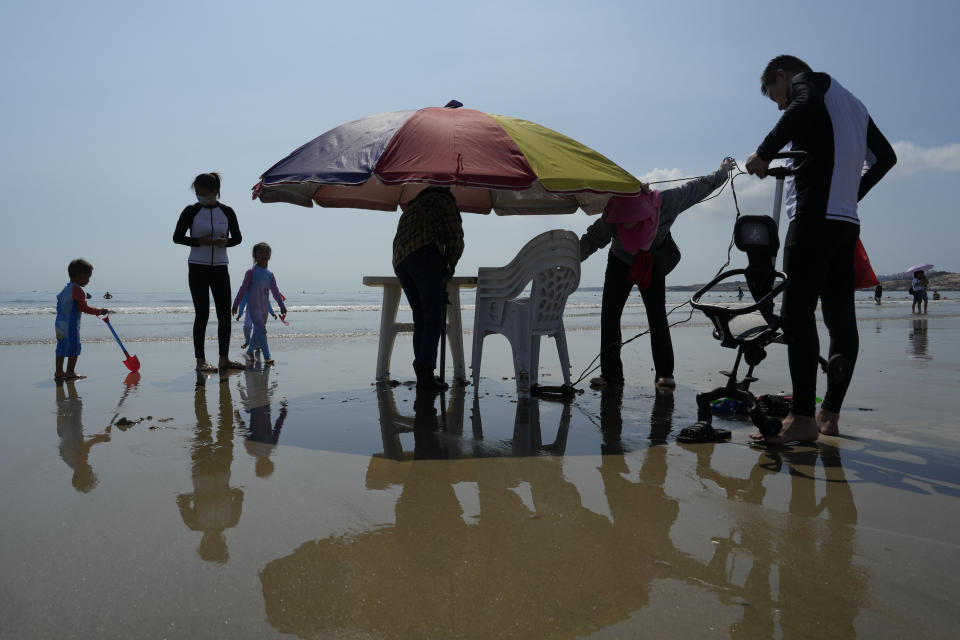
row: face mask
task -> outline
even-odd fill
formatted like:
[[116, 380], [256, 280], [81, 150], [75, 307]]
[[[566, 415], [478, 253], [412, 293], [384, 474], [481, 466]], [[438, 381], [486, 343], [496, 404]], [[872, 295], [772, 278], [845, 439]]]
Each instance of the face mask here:
[[205, 197], [197, 196], [197, 200], [201, 205], [206, 206], [210, 206], [215, 205], [217, 201], [215, 197]]

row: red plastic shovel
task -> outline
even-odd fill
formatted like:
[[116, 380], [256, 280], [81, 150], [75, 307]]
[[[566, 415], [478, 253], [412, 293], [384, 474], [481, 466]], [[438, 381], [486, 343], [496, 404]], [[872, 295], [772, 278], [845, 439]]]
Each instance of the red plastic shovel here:
[[137, 372], [140, 368], [140, 363], [136, 355], [131, 356], [124, 347], [122, 342], [110, 323], [109, 316], [102, 317], [102, 319], [107, 325], [126, 357], [124, 361], [125, 366], [132, 372]]

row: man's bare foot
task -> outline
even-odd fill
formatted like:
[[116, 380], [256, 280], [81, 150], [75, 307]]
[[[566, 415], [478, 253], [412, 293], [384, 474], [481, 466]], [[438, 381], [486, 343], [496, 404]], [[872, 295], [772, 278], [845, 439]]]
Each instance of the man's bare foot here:
[[84, 379], [88, 376], [77, 374], [78, 373], [68, 371], [64, 375], [63, 380], [73, 381], [83, 379]]
[[816, 423], [821, 434], [834, 436], [839, 435], [839, 429], [838, 425], [839, 419], [839, 414], [825, 409], [821, 408], [816, 415]]
[[221, 358], [219, 362], [219, 367], [220, 371], [233, 369], [242, 370], [246, 368], [246, 365], [238, 362], [232, 361], [226, 358]]
[[62, 372], [56, 372], [54, 376], [55, 381], [56, 380], [62, 380], [66, 379], [66, 375], [65, 373], [61, 371]]
[[265, 366], [274, 366], [275, 362], [273, 358], [266, 358], [264, 361]]
[[603, 388], [608, 386], [613, 387], [619, 386], [623, 386], [623, 380], [608, 380], [602, 376], [598, 376], [590, 379], [590, 386], [593, 388]]
[[217, 372], [217, 367], [205, 361], [197, 359], [197, 364], [195, 370], [199, 372]]
[[782, 421], [782, 428], [778, 435], [766, 437], [759, 433], [750, 434], [752, 440], [773, 444], [785, 444], [791, 442], [813, 442], [817, 440], [819, 434], [817, 422], [812, 416], [795, 415], [791, 413]]

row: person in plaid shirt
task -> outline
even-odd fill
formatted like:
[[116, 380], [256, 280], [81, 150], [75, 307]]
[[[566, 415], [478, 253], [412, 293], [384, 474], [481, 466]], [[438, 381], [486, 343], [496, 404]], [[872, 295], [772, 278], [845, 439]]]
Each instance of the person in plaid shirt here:
[[442, 325], [442, 306], [445, 302], [445, 280], [453, 275], [464, 248], [462, 222], [456, 201], [448, 187], [428, 187], [409, 203], [400, 218], [393, 246], [393, 266], [412, 311], [414, 323], [413, 341], [414, 357], [413, 365], [417, 376], [417, 389], [436, 390], [447, 388], [434, 374]]

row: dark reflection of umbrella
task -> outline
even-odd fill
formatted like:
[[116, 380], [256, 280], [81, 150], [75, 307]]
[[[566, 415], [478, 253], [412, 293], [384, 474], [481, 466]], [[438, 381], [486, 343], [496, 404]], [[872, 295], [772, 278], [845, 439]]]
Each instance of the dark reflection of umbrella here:
[[[644, 629], [651, 638], [693, 634], [707, 606], [711, 624], [719, 620], [712, 597], [732, 621], [729, 631], [733, 637], [789, 637], [809, 630], [809, 608], [783, 613], [783, 602], [810, 601], [848, 636], [869, 593], [867, 575], [855, 564], [857, 512], [836, 449], [820, 446], [810, 452], [785, 452], [775, 465], [755, 464], [749, 478], [727, 475], [712, 467], [713, 443], [696, 449], [696, 479], [726, 494], [722, 520], [678, 527], [681, 499], [669, 491], [668, 462], [678, 455], [668, 445], [651, 445], [639, 456], [603, 455], [597, 465], [609, 517], [586, 507], [561, 458], [543, 457], [422, 460], [371, 458], [382, 469], [368, 489], [400, 489], [392, 525], [305, 542], [288, 555], [269, 562], [260, 573], [267, 620], [278, 631], [304, 637], [562, 638], [585, 636], [632, 618], [632, 628], [615, 630], [626, 636], [635, 631], [644, 609], [663, 625]], [[618, 394], [607, 394], [600, 425], [605, 449], [615, 452], [623, 423]], [[781, 511], [783, 496], [776, 495], [776, 509], [764, 508], [767, 480], [785, 464], [790, 468], [789, 514]], [[672, 424], [672, 398], [657, 398], [651, 411], [650, 442], [661, 441]], [[712, 555], [695, 557], [678, 549], [677, 538], [694, 539], [712, 534]], [[455, 488], [467, 482], [476, 485], [479, 514], [465, 513]], [[692, 519], [716, 517], [715, 505], [697, 500]], [[665, 598], [671, 602], [668, 613], [648, 609]], [[818, 457], [824, 470], [816, 474]], [[762, 457], [779, 455], [763, 450]]]
[[[561, 459], [550, 457], [446, 461], [386, 462], [406, 469], [396, 507], [396, 525], [351, 536], [339, 536], [304, 543], [290, 555], [268, 563], [260, 574], [268, 621], [281, 632], [307, 637], [340, 637], [524, 638], [571, 637], [623, 620], [647, 602], [652, 581], [671, 575], [672, 567], [683, 566], [705, 578], [705, 571], [671, 545], [669, 532], [678, 510], [676, 501], [667, 497], [661, 487], [622, 478], [625, 464], [612, 472], [626, 522], [615, 522], [584, 507], [576, 487], [565, 478]], [[453, 484], [474, 481], [479, 489], [480, 514], [473, 525], [465, 523]], [[659, 479], [665, 470], [667, 448], [661, 447], [647, 470]], [[529, 484], [533, 513], [515, 489]]]
[[547, 128], [528, 121], [468, 109], [431, 107], [423, 109], [382, 113], [343, 124], [306, 143], [263, 173], [252, 194], [263, 202], [287, 202], [304, 206], [346, 207], [392, 211], [410, 201], [427, 185], [451, 186], [461, 211], [477, 213], [520, 214], [574, 213], [580, 207], [588, 213], [600, 213], [611, 195], [635, 195], [641, 190], [639, 181], [615, 163], [572, 139]]
[[[374, 455], [367, 472], [367, 488], [384, 489], [400, 484], [395, 525], [357, 534], [306, 542], [289, 555], [268, 563], [260, 575], [268, 620], [279, 631], [305, 637], [375, 637], [514, 638], [573, 637], [622, 621], [647, 604], [655, 581], [681, 575], [701, 583], [720, 584], [726, 580], [722, 569], [715, 571], [674, 548], [670, 533], [679, 511], [678, 501], [664, 491], [669, 449], [663, 445], [649, 449], [636, 479], [622, 455], [604, 455], [599, 469], [611, 514], [609, 518], [584, 506], [578, 488], [565, 477], [562, 457], [528, 455], [539, 447], [561, 455], [569, 414], [566, 404], [557, 438], [553, 445], [541, 445], [536, 415], [539, 400], [533, 398], [527, 406], [518, 409], [513, 442], [492, 458], [485, 447], [474, 451], [474, 459], [460, 461], [452, 450], [467, 451], [438, 426], [432, 406], [421, 404], [417, 417], [404, 423], [418, 438], [413, 461], [406, 455], [395, 461]], [[476, 484], [479, 514], [466, 520], [454, 486], [464, 482]], [[443, 460], [416, 459], [421, 449], [442, 453]], [[658, 420], [668, 419], [672, 409], [660, 405], [654, 410]], [[384, 385], [380, 399], [389, 407], [393, 391]], [[482, 437], [482, 427], [474, 422], [474, 438]], [[437, 439], [433, 446], [421, 447], [431, 436]]]

